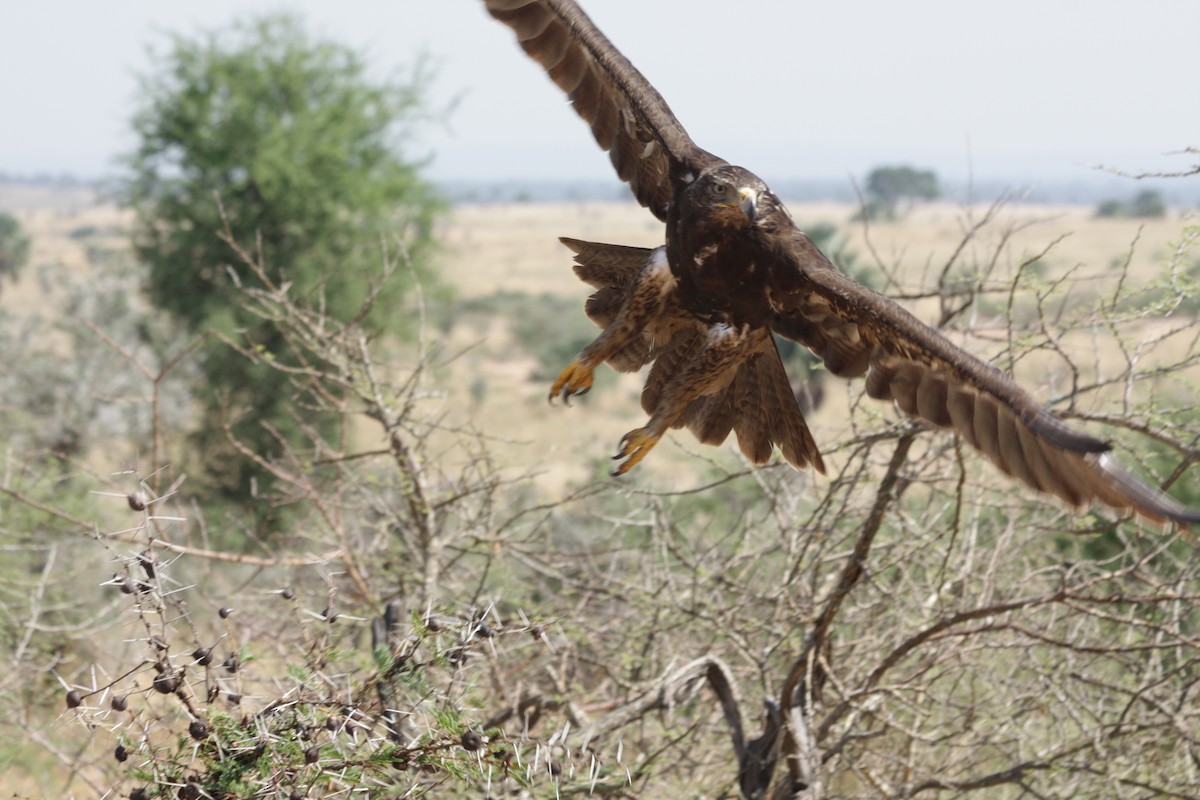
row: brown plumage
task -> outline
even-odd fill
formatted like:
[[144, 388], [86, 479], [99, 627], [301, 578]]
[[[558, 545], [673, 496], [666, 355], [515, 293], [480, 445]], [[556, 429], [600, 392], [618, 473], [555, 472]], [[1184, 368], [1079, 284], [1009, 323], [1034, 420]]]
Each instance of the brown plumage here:
[[[671, 278], [663, 288], [655, 280], [668, 277], [645, 268], [655, 263], [651, 249], [585, 242], [564, 237], [559, 240], [574, 251], [578, 278], [598, 289], [585, 304], [586, 314], [606, 332], [596, 341], [603, 347], [620, 338], [613, 323], [632, 306], [640, 284], [643, 292], [658, 296], [662, 304], [627, 342], [604, 359], [618, 371], [631, 372], [653, 363], [642, 394], [642, 407], [652, 416], [648, 427], [660, 436], [669, 427], [687, 427], [703, 444], [720, 445], [735, 431], [741, 451], [754, 463], [765, 463], [777, 445], [788, 462], [800, 469], [810, 464], [824, 474], [825, 465], [795, 399], [775, 343], [767, 328], [745, 328], [745, 332], [731, 331], [711, 342], [709, 324], [684, 310]], [[724, 372], [711, 366], [726, 354], [738, 362]], [[591, 355], [581, 357], [593, 366], [601, 359]], [[563, 388], [558, 386], [551, 394], [558, 397]]]
[[892, 401], [905, 413], [957, 433], [1008, 475], [1077, 507], [1096, 501], [1158, 521], [1200, 522], [1200, 510], [1189, 509], [1129, 473], [1112, 457], [1109, 444], [1077, 431], [1039, 405], [1011, 379], [962, 350], [893, 302], [841, 274], [795, 225], [776, 196], [753, 173], [727, 163], [695, 145], [660, 95], [596, 28], [572, 0], [484, 0], [489, 12], [514, 30], [521, 45], [568, 96], [640, 203], [666, 223], [666, 246], [655, 250], [563, 240], [576, 254], [576, 273], [598, 290], [587, 303], [587, 312], [605, 331], [566, 368], [552, 387], [551, 398], [584, 393], [591, 387], [593, 368], [605, 361], [627, 372], [652, 363], [642, 400], [651, 420], [621, 440], [619, 475], [638, 462], [670, 427], [687, 426], [703, 443], [721, 443], [733, 430], [746, 457], [761, 464], [777, 445], [791, 464], [824, 467], [789, 386], [771, 336], [772, 331], [808, 346], [835, 376], [864, 377], [870, 397]]

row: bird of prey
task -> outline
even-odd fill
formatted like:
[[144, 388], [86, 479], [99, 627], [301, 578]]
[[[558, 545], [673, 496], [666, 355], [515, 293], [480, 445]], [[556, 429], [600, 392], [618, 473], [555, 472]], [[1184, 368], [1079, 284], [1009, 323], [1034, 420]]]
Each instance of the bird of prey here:
[[566, 399], [590, 390], [594, 369], [604, 361], [623, 371], [652, 364], [641, 400], [650, 420], [621, 439], [615, 474], [623, 474], [642, 459], [671, 427], [687, 427], [704, 443], [719, 444], [735, 431], [742, 451], [755, 463], [767, 461], [776, 445], [791, 464], [824, 472], [823, 460], [789, 387], [771, 332], [806, 345], [835, 376], [864, 377], [869, 397], [893, 401], [905, 414], [954, 431], [1008, 475], [1079, 508], [1095, 501], [1159, 522], [1200, 523], [1200, 509], [1190, 509], [1131, 474], [1114, 459], [1110, 444], [1075, 430], [1041, 406], [1011, 379], [958, 347], [895, 303], [842, 274], [795, 224], [775, 194], [757, 176], [698, 147], [657, 91], [596, 27], [573, 0], [484, 0], [489, 13], [514, 31], [520, 45], [564, 91], [638, 201], [665, 224], [665, 245], [654, 250], [563, 239], [575, 253], [577, 275], [597, 289], [585, 309], [604, 331], [561, 372], [549, 395]]

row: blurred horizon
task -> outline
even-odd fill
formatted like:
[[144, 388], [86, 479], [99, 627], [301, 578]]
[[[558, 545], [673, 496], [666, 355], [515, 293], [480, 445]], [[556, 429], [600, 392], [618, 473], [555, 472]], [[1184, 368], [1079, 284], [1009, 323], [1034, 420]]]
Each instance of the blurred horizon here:
[[[979, 179], [967, 181], [946, 180], [939, 175], [942, 194], [938, 201], [959, 204], [989, 203], [1002, 198], [1010, 203], [1031, 204], [1094, 205], [1107, 200], [1130, 200], [1143, 191], [1157, 192], [1168, 207], [1184, 209], [1200, 208], [1200, 179], [1135, 179], [1106, 172], [1098, 172], [1089, 178], [1056, 181]], [[628, 188], [614, 177], [609, 180], [531, 180], [518, 178], [486, 181], [454, 180], [431, 180], [434, 187], [452, 204], [619, 202], [635, 202]], [[89, 179], [67, 173], [11, 174], [0, 171], [0, 209], [18, 210], [18, 206], [6, 201], [2, 191], [7, 187], [33, 187], [56, 191], [82, 190], [95, 191], [98, 197], [113, 201], [120, 195], [120, 182], [117, 178]], [[856, 204], [859, 200], [855, 187], [862, 188], [866, 175], [859, 175], [836, 179], [787, 179], [770, 181], [772, 187], [786, 203], [826, 202]]]
[[[700, 146], [756, 172], [776, 188], [792, 182], [845, 184], [879, 165], [907, 164], [934, 171], [947, 184], [1002, 184], [1008, 189], [1093, 182], [1101, 164], [1131, 173], [1186, 170], [1198, 159], [1178, 152], [1197, 143], [1191, 41], [1200, 24], [1200, 3], [1168, 0], [1150, 6], [1107, 0], [1081, 5], [1015, 0], [1002, 9], [942, 0], [915, 0], [901, 6], [882, 0], [827, 4], [750, 0], [733, 12], [715, 0], [586, 0], [580, 3], [606, 35], [653, 82]], [[518, 48], [509, 29], [489, 18], [479, 0], [349, 0], [334, 7], [315, 0], [193, 0], [168, 4], [135, 0], [113, 6], [56, 0], [0, 7], [0, 69], [13, 78], [0, 84], [0, 174], [71, 174], [88, 181], [111, 178], [134, 141], [128, 125], [138, 98], [137, 75], [147, 75], [174, 33], [190, 38], [268, 13], [295, 13], [313, 36], [347, 45], [360, 54], [375, 80], [404, 80], [424, 69], [428, 118], [399, 142], [407, 157], [428, 160], [426, 176], [440, 185], [615, 184], [610, 165], [556, 87]]]

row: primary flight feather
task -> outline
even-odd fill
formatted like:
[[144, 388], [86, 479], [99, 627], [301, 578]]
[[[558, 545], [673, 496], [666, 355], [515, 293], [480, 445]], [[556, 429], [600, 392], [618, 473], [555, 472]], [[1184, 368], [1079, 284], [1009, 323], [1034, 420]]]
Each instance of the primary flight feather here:
[[1200, 522], [1200, 510], [1189, 509], [1127, 471], [1112, 457], [1110, 444], [1075, 430], [1042, 407], [1011, 379], [958, 347], [892, 301], [843, 275], [797, 227], [774, 193], [755, 175], [696, 146], [661, 96], [571, 0], [483, 0], [490, 14], [514, 30], [521, 46], [564, 91], [639, 202], [666, 224], [666, 244], [656, 250], [562, 239], [575, 254], [577, 275], [597, 289], [585, 310], [604, 330], [556, 379], [550, 396], [567, 398], [590, 390], [595, 367], [604, 362], [627, 372], [652, 364], [641, 401], [651, 419], [622, 439], [615, 474], [623, 474], [645, 456], [671, 427], [688, 427], [703, 443], [720, 444], [733, 431], [743, 452], [755, 463], [765, 463], [776, 446], [791, 464], [825, 471], [821, 456], [787, 381], [771, 332], [806, 345], [835, 376], [865, 378], [868, 396], [894, 402], [904, 413], [955, 432], [1008, 475], [1077, 507], [1095, 501], [1157, 521]]

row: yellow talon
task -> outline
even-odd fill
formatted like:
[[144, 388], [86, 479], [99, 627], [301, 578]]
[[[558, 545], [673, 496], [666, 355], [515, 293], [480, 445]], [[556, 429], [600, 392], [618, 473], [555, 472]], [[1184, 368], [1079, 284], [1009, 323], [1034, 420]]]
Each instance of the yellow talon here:
[[549, 394], [549, 399], [551, 403], [560, 396], [567, 406], [571, 397], [585, 394], [592, 388], [594, 372], [592, 368], [584, 365], [575, 359], [561, 372], [553, 384]]
[[652, 434], [645, 428], [640, 428], [625, 434], [620, 443], [620, 450], [613, 458], [614, 460], [627, 459], [612, 471], [612, 476], [617, 477], [625, 474], [644, 458], [658, 442], [660, 437]]

